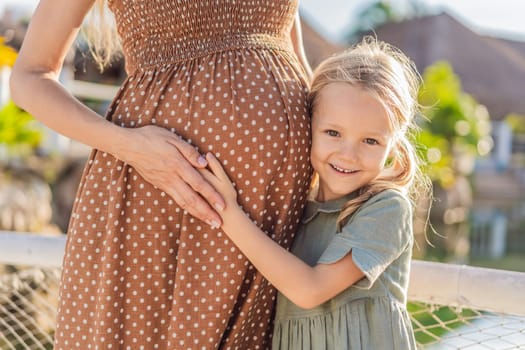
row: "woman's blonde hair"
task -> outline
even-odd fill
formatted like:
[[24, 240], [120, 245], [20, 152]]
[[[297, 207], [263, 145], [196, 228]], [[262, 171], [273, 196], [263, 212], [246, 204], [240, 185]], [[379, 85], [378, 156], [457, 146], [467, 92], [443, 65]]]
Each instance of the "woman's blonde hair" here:
[[83, 30], [90, 52], [101, 70], [110, 64], [112, 60], [119, 51], [120, 53], [120, 46], [116, 29], [112, 16], [106, 5], [106, 0], [97, 0], [86, 19], [86, 23]]
[[416, 151], [410, 140], [410, 134], [415, 128], [415, 117], [419, 109], [417, 94], [421, 80], [413, 62], [398, 49], [384, 42], [379, 41], [373, 37], [367, 36], [358, 44], [323, 61], [314, 72], [309, 98], [310, 112], [314, 112], [320, 91], [330, 83], [346, 83], [359, 86], [373, 95], [383, 106], [389, 118], [395, 137], [394, 155], [388, 162], [388, 175], [381, 176], [359, 190], [359, 195], [346, 203], [336, 222], [339, 231], [351, 214], [355, 212], [360, 206], [374, 195], [386, 189], [394, 189], [408, 196], [414, 206], [420, 194], [429, 194], [430, 186], [428, 179], [423, 175], [419, 167], [420, 161]]

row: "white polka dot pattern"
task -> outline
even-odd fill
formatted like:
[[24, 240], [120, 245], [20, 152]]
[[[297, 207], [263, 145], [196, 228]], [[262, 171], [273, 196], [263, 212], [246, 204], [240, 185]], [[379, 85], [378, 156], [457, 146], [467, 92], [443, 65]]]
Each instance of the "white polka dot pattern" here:
[[[117, 125], [130, 128], [153, 124], [172, 130], [199, 148], [202, 152], [211, 151], [219, 157], [237, 187], [242, 206], [261, 227], [283, 246], [289, 247], [305, 201], [311, 171], [309, 163], [309, 123], [305, 101], [306, 85], [302, 72], [285, 38], [297, 6], [297, 1], [271, 0], [262, 1], [114, 0], [110, 2], [122, 37], [129, 74], [106, 117]], [[269, 349], [275, 291], [249, 263], [225, 234], [192, 217], [178, 206], [171, 198], [148, 183], [131, 167], [108, 154], [94, 150], [85, 169], [72, 213], [64, 262], [54, 349]], [[191, 40], [183, 40], [191, 33]]]

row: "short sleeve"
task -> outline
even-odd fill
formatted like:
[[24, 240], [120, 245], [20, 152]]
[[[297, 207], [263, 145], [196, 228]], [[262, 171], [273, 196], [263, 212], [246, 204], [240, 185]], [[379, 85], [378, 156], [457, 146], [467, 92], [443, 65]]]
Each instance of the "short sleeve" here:
[[369, 289], [378, 277], [412, 242], [412, 215], [410, 203], [403, 195], [393, 190], [386, 190], [371, 198], [352, 216], [347, 224], [343, 227], [341, 232], [336, 234], [319, 259], [318, 263], [330, 264], [340, 260], [351, 251], [354, 262], [367, 277], [359, 282], [354, 286], [365, 289]]

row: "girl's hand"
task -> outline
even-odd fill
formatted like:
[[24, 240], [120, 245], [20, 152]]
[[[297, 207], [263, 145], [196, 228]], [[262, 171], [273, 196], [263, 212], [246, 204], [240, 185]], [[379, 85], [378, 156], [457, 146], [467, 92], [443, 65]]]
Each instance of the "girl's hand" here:
[[219, 193], [224, 199], [226, 203], [226, 210], [233, 208], [237, 206], [237, 192], [228, 176], [224, 170], [219, 160], [210, 153], [206, 153], [206, 159], [210, 170], [204, 168], [198, 169], [203, 176]]
[[213, 226], [218, 226], [221, 222], [221, 218], [211, 206], [219, 210], [225, 206], [223, 198], [201, 174], [197, 169], [204, 168], [207, 164], [206, 159], [192, 146], [173, 133], [158, 126], [149, 125], [140, 128], [126, 129], [127, 138], [131, 141], [118, 145], [114, 155], [118, 158], [129, 164], [147, 181], [173, 198], [178, 204], [192, 215], [204, 221]]

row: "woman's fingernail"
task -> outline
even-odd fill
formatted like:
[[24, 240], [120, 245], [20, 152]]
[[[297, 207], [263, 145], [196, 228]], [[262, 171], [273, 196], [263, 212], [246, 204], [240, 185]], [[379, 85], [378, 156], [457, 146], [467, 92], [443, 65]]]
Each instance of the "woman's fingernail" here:
[[211, 226], [212, 229], [215, 229], [220, 227], [220, 225], [217, 221], [213, 220], [206, 220], [206, 223]]
[[223, 211], [224, 210], [224, 206], [223, 205], [219, 203], [215, 203], [214, 206], [219, 212]]
[[200, 155], [198, 159], [198, 162], [199, 164], [204, 166], [207, 165], [207, 161], [203, 155]]

